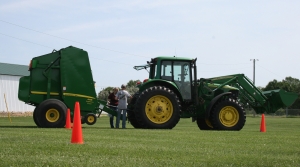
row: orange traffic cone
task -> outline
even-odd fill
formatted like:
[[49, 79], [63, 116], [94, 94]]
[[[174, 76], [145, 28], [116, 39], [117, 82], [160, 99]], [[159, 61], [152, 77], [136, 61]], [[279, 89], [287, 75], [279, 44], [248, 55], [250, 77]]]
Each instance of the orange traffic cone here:
[[260, 128], [260, 132], [266, 132], [265, 118], [264, 114], [262, 114], [261, 124]]
[[78, 144], [83, 144], [83, 138], [82, 134], [81, 119], [80, 110], [80, 106], [79, 102], [75, 102], [75, 107], [74, 111], [73, 124], [72, 134], [71, 143]]
[[66, 122], [65, 128], [67, 129], [71, 129], [71, 123], [70, 114], [70, 110], [68, 107], [67, 111]]

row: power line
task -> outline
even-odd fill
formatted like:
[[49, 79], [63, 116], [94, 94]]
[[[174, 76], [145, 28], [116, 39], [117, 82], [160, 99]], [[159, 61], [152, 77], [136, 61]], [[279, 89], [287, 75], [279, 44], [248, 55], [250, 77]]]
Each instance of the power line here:
[[16, 39], [27, 42], [38, 45], [49, 48], [54, 49], [52, 47], [40, 44], [26, 40], [22, 39], [12, 36], [6, 34], [0, 33], [2, 35]]
[[[84, 43], [73, 40], [72, 40], [65, 38], [57, 36], [40, 31], [26, 27], [16, 24], [7, 21], [1, 20], [0, 21], [7, 24], [8, 24], [25, 29], [39, 33], [50, 36], [56, 38], [64, 40], [81, 44], [92, 47], [100, 49], [109, 51], [123, 54], [130, 55], [138, 57], [148, 58], [150, 58], [146, 56], [142, 56], [125, 52], [118, 51], [101, 47]], [[13, 38], [23, 41], [31, 43], [42, 46], [53, 49], [53, 47], [51, 47], [44, 45], [36, 43], [26, 40], [15, 37], [1, 33], [0, 34]], [[249, 63], [244, 63], [226, 64], [213, 64], [199, 63], [197, 64], [208, 65], [240, 65], [247, 64]], [[129, 65], [130, 64], [121, 63], [113, 61], [108, 60], [100, 59], [93, 57], [89, 56], [92, 58], [104, 61], [116, 63], [127, 65]], [[176, 54], [176, 50], [175, 48], [175, 52]]]
[[138, 57], [143, 57], [148, 58], [150, 57], [142, 56], [138, 55], [124, 52], [114, 50], [105, 48], [92, 45], [80, 42], [73, 40], [69, 40], [71, 39], [64, 38], [50, 34], [46, 33], [36, 30], [26, 27], [19, 25], [9, 22], [2, 20], [0, 20], [2, 22], [15, 26], [25, 29], [39, 33], [47, 35], [53, 37], [68, 41], [77, 43], [92, 47], [94, 47], [100, 49], [109, 51], [123, 54], [130, 55]]
[[262, 66], [258, 65], [259, 67], [264, 69], [269, 72], [280, 77], [284, 78], [284, 77], [274, 73], [274, 72], [271, 71], [267, 69]]
[[[0, 33], [2, 35], [12, 38], [26, 42], [38, 45], [52, 49], [55, 49], [52, 47], [48, 46], [33, 42], [19, 38], [12, 36], [6, 34]], [[124, 63], [122, 63], [114, 61], [109, 60], [101, 59], [95, 57], [89, 56], [91, 58], [100, 60], [109, 62], [121, 64], [131, 66], [135, 66], [130, 64]]]
[[[0, 34], [11, 38], [13, 38], [22, 41], [30, 43], [48, 48], [53, 49], [55, 48], [45, 45], [37, 43], [19, 38], [9, 35], [1, 33]], [[74, 41], [63, 38], [49, 34], [38, 31], [24, 27], [7, 22], [6, 23], [21, 27], [27, 29], [34, 31], [51, 36], [62, 39], [74, 42], [75, 42], [77, 41]], [[114, 61], [102, 59], [90, 56], [89, 56], [90, 58], [97, 59], [103, 61], [115, 63], [131, 66], [135, 66], [134, 65], [125, 63], [122, 63]], [[237, 65], [250, 64], [248, 63], [227, 64], [213, 64], [199, 63], [197, 64], [208, 65]], [[254, 70], [253, 79], [253, 83], [255, 83], [255, 59], [250, 59], [251, 62], [253, 60], [254, 65], [253, 70]], [[279, 75], [259, 65], [258, 66], [270, 72], [271, 73], [280, 77], [283, 77]], [[109, 51], [112, 51], [120, 53], [132, 55], [137, 56], [139, 55], [130, 54], [128, 53], [111, 50]], [[82, 44], [98, 48], [108, 50], [110, 49], [107, 49], [95, 46], [82, 43], [80, 44]], [[239, 68], [235, 69], [229, 69], [225, 70], [225, 71], [237, 70], [242, 69], [247, 69], [245, 68]], [[199, 71], [202, 72], [215, 72], [224, 71], [224, 70], [218, 70], [214, 71]], [[4, 22], [6, 21], [1, 20], [0, 21]], [[81, 43], [79, 42], [77, 42], [77, 43]], [[259, 60], [257, 59], [256, 59], [257, 61]], [[147, 58], [149, 57], [144, 57]], [[100, 86], [95, 86], [98, 87]], [[142, 57], [141, 55], [140, 57]]]
[[247, 67], [243, 68], [231, 69], [225, 69], [227, 70], [221, 69], [223, 70], [210, 71], [201, 71], [201, 70], [198, 72], [213, 72], [226, 71], [236, 70], [245, 69], [249, 69], [249, 67]]
[[199, 63], [197, 64], [208, 65], [243, 65], [247, 64], [247, 65], [250, 63], [236, 63], [222, 64], [211, 64], [203, 63]]
[[126, 65], [131, 66], [135, 66], [130, 64], [124, 63], [122, 63], [114, 61], [102, 59], [97, 58], [89, 56], [91, 58], [100, 60], [114, 63]]
[[[37, 43], [26, 40], [19, 38], [9, 35], [1, 33], [0, 34], [11, 38], [12, 38], [26, 42], [38, 45], [52, 49], [54, 49], [54, 47], [49, 47], [51, 46], [44, 45]], [[90, 56], [89, 57], [91, 58], [100, 60], [109, 62], [121, 64], [130, 66], [134, 66], [135, 65], [124, 63], [122, 63], [114, 61], [102, 59]], [[209, 64], [203, 63], [199, 63], [197, 64], [208, 65], [239, 65], [248, 64], [250, 63], [246, 63], [230, 64]], [[218, 72], [216, 71], [201, 71], [204, 72]], [[231, 69], [234, 70], [236, 69]], [[146, 58], [148, 58], [147, 56]], [[224, 71], [223, 69], [222, 71]]]
[[[125, 52], [118, 51], [101, 47], [84, 43], [73, 40], [72, 40], [65, 38], [57, 36], [47, 33], [30, 28], [26, 27], [16, 24], [6, 21], [0, 19], [1, 22], [8, 24], [25, 29], [35, 32], [50, 36], [56, 38], [64, 40], [81, 44], [92, 47], [100, 49], [109, 51], [123, 54], [130, 55], [138, 57], [148, 58], [150, 57], [138, 55]], [[24, 41], [35, 44], [46, 47], [53, 49], [53, 48], [50, 47], [45, 45], [40, 44], [25, 40], [15, 37], [4, 34], [1, 34], [7, 36]], [[249, 64], [247, 63], [226, 64], [213, 64], [199, 63], [197, 64], [208, 65], [238, 65]], [[111, 62], [115, 62], [113, 61], [105, 60], [103, 59], [98, 59], [101, 60]], [[175, 55], [176, 53], [176, 47], [175, 49]]]

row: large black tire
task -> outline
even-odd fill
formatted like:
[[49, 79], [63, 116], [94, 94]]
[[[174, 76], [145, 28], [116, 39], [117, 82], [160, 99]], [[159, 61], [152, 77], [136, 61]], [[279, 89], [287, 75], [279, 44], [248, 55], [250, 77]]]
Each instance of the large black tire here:
[[155, 86], [147, 89], [142, 92], [137, 100], [135, 110], [134, 110], [136, 118], [141, 128], [150, 129], [172, 129], [179, 122], [181, 109], [181, 104], [176, 94], [170, 89], [163, 86]]
[[[84, 118], [84, 122], [89, 125], [92, 125], [96, 123], [97, 119], [96, 115], [92, 113], [88, 113]], [[81, 121], [82, 123], [82, 120]]]
[[40, 127], [49, 128], [61, 128], [65, 126], [66, 118], [66, 114], [67, 108], [65, 104], [61, 101], [56, 99], [48, 99], [44, 101], [36, 108], [37, 121], [40, 125]]
[[214, 106], [211, 112], [210, 118], [213, 127], [218, 130], [233, 130], [238, 131], [242, 129], [245, 124], [246, 120], [246, 115], [244, 110], [238, 102], [239, 101], [232, 99], [228, 98], [220, 101], [215, 105]]
[[127, 112], [127, 116], [130, 123], [134, 128], [141, 128], [141, 127], [136, 118], [134, 110], [135, 110], [136, 102], [136, 101], [139, 96], [139, 92], [138, 92], [134, 94], [133, 97], [130, 102], [128, 106]]
[[38, 121], [37, 113], [36, 109], [39, 107], [36, 106], [33, 112], [33, 119], [35, 123], [39, 128], [40, 126], [40, 125]]
[[203, 117], [198, 117], [197, 120], [197, 124], [200, 130], [213, 130], [214, 129], [209, 119], [201, 118]]

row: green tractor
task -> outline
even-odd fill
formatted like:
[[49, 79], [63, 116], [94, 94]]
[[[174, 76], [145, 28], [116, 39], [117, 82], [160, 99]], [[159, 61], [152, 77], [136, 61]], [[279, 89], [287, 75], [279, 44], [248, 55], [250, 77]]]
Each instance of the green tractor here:
[[180, 118], [192, 118], [192, 120], [197, 122], [198, 127], [202, 130], [232, 130], [237, 131], [242, 129], [246, 121], [246, 115], [244, 109], [244, 105], [250, 105], [258, 113], [273, 113], [280, 108], [291, 105], [298, 97], [297, 93], [286, 92], [282, 90], [278, 90], [263, 92], [256, 88], [250, 80], [242, 74], [231, 75], [213, 78], [203, 79], [205, 78], [197, 79], [197, 72], [196, 59], [177, 57], [158, 57], [152, 59], [144, 65], [133, 67], [137, 70], [147, 69], [149, 73], [149, 78], [144, 80], [143, 83], [137, 83], [139, 90], [133, 97], [128, 106], [128, 119], [135, 128], [156, 129], [172, 129], [179, 122]]

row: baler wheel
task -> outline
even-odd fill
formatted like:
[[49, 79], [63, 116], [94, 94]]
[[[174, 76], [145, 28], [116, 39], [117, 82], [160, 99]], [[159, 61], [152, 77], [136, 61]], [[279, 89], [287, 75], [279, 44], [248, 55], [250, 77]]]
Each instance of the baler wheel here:
[[97, 118], [95, 114], [91, 113], [87, 114], [84, 118], [84, 122], [89, 125], [92, 125], [96, 123]]
[[235, 130], [237, 131], [242, 129], [245, 124], [246, 120], [246, 115], [244, 110], [239, 104], [237, 100], [232, 99], [228, 98], [218, 102], [214, 107], [212, 111], [210, 116], [212, 123], [213, 127], [219, 130]]
[[176, 94], [170, 89], [163, 86], [155, 86], [147, 89], [142, 92], [137, 100], [135, 110], [135, 114], [138, 121], [142, 128], [151, 129], [171, 129], [176, 126], [179, 121], [180, 117], [181, 104]]
[[36, 111], [38, 107], [37, 105], [33, 112], [33, 117], [35, 124], [39, 127], [40, 127], [40, 123], [38, 122], [37, 111]]
[[63, 102], [57, 99], [48, 99], [40, 103], [40, 104], [36, 109], [37, 122], [40, 124], [40, 127], [49, 128], [61, 128], [65, 126], [66, 116], [67, 107], [66, 106]]

